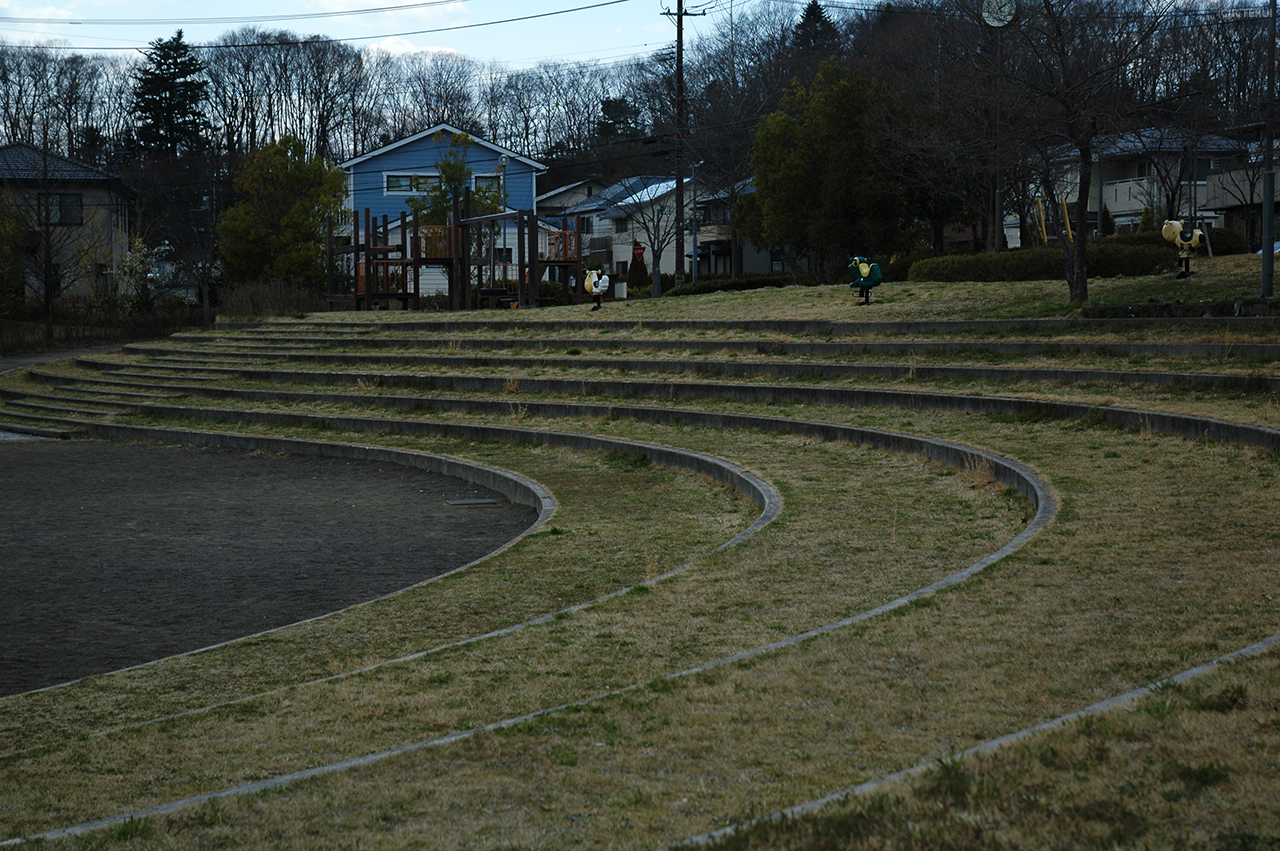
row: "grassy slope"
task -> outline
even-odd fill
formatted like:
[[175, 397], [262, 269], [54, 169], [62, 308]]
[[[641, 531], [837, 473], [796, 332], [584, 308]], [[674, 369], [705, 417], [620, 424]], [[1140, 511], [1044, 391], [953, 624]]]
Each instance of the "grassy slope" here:
[[[0, 702], [5, 831], [11, 836], [508, 717], [523, 710], [614, 691], [586, 707], [282, 790], [127, 825], [92, 837], [95, 846], [650, 848], [933, 759], [1180, 671], [1275, 632], [1280, 561], [1270, 518], [1279, 466], [1269, 456], [1233, 447], [1095, 427], [897, 411], [804, 409], [772, 412], [931, 434], [999, 451], [1034, 466], [1052, 482], [1063, 504], [1058, 520], [1032, 543], [985, 575], [928, 603], [755, 660], [666, 684], [651, 678], [836, 620], [928, 582], [999, 546], [1023, 521], [1025, 509], [997, 489], [913, 459], [788, 437], [639, 425], [621, 420], [520, 423], [613, 434], [713, 452], [757, 471], [784, 491], [785, 515], [756, 539], [653, 588], [518, 634], [335, 682], [307, 684], [312, 678], [541, 612], [660, 571], [740, 529], [752, 512], [719, 488], [667, 471], [620, 469], [599, 457], [495, 445], [469, 446], [382, 436], [381, 442], [472, 456], [542, 480], [562, 502], [557, 528], [475, 571], [381, 605], [360, 608], [264, 641]], [[1275, 840], [1280, 822], [1280, 678], [1273, 654], [989, 757], [946, 764], [929, 776], [798, 825], [764, 829], [753, 847], [1067, 847], [1120, 845], [1258, 847]], [[858, 314], [834, 287], [617, 306], [664, 316], [845, 314], [879, 319], [899, 308], [889, 301]], [[282, 687], [237, 706], [177, 721], [131, 726], [161, 713]], [[1234, 417], [1246, 402], [1204, 393], [1196, 405]], [[1150, 405], [1149, 392], [1113, 388], [1115, 404]], [[582, 510], [604, 498], [615, 507], [603, 518]], [[1254, 285], [1245, 274], [1229, 283], [1241, 293]], [[992, 291], [986, 313], [1008, 309]]]

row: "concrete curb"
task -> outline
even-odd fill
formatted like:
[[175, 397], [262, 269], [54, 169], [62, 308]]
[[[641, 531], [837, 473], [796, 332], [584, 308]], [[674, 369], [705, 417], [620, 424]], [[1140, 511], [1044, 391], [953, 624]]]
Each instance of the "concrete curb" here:
[[[984, 451], [942, 441], [884, 432], [849, 428], [849, 432], [865, 432], [866, 443], [886, 442], [884, 447], [933, 445], [928, 457], [960, 459], [967, 465], [979, 458], [985, 459], [1002, 471], [996, 478], [1021, 478], [1020, 489], [1036, 506], [1036, 516], [1020, 534], [1002, 548], [966, 568], [927, 587], [873, 609], [777, 642], [664, 676], [663, 680], [675, 680], [787, 647], [907, 605], [916, 600], [961, 583], [1016, 551], [1048, 524], [1056, 513], [1057, 506], [1046, 483], [1028, 468], [1011, 460]], [[251, 794], [371, 764], [431, 747], [443, 746], [482, 734], [508, 728], [556, 713], [584, 706], [642, 688], [648, 684], [637, 684], [572, 702], [542, 709], [430, 740], [419, 741], [337, 762], [97, 820], [0, 842], [0, 846], [21, 844], [29, 841], [62, 839], [118, 825], [131, 820], [165, 815], [215, 800]]]
[[[717, 398], [738, 401], [768, 401], [851, 407], [896, 407], [918, 410], [938, 410], [1044, 419], [1078, 420], [1095, 417], [1115, 427], [1150, 430], [1192, 439], [1213, 439], [1280, 452], [1280, 430], [1210, 418], [1085, 404], [994, 396], [980, 396], [927, 392], [718, 383], [522, 378], [518, 380], [521, 392], [691, 399]], [[356, 384], [364, 380], [388, 386], [471, 391], [505, 391], [507, 378], [468, 376], [409, 376], [392, 373], [312, 373], [253, 369], [249, 370], [230, 369], [224, 371], [251, 380], [270, 380], [310, 383]], [[677, 423], [687, 412], [643, 407], [595, 406], [602, 416], [623, 415]], [[388, 396], [374, 396], [382, 406], [441, 407], [442, 399]], [[517, 398], [506, 404], [511, 411], [521, 407], [547, 417], [571, 404], [523, 402]], [[80, 360], [80, 364], [113, 370], [118, 364]], [[67, 381], [60, 377], [41, 374], [41, 380]], [[194, 395], [205, 395], [203, 388], [185, 388]], [[339, 402], [341, 394], [325, 399]]]
[[286, 328], [295, 330], [321, 324], [328, 328], [361, 332], [442, 332], [526, 329], [580, 330], [605, 328], [616, 331], [649, 330], [669, 331], [688, 330], [731, 330], [819, 336], [841, 336], [855, 334], [902, 334], [1000, 332], [1016, 331], [1039, 332], [1068, 329], [1163, 328], [1179, 325], [1198, 329], [1247, 328], [1280, 329], [1280, 317], [1119, 318], [1093, 319], [1079, 317], [1038, 319], [902, 321], [758, 320], [651, 320], [640, 317], [626, 320], [597, 319], [585, 320], [535, 320], [505, 316], [488, 319], [467, 319], [413, 320], [401, 322], [301, 321], [217, 321], [216, 330], [269, 330]]
[[538, 511], [538, 518], [529, 531], [535, 530], [545, 524], [555, 512], [557, 504], [553, 496], [539, 484], [517, 474], [444, 456], [365, 445], [166, 428], [111, 424], [85, 421], [81, 425], [93, 437], [115, 440], [141, 440], [234, 448], [246, 451], [281, 452], [390, 463], [455, 477], [500, 493], [513, 502], [531, 507]]
[[[308, 427], [321, 426], [344, 431], [369, 431], [539, 443], [551, 446], [588, 451], [616, 451], [645, 455], [655, 463], [704, 475], [751, 498], [765, 512], [775, 516], [781, 499], [769, 484], [737, 465], [709, 455], [653, 444], [581, 434], [463, 423], [440, 423], [371, 418], [204, 409], [162, 405], [138, 407], [161, 416], [202, 420], [217, 420], [244, 423], [270, 423]], [[106, 424], [85, 421], [81, 424], [92, 436], [113, 439], [135, 439], [138, 435], [155, 434], [157, 439], [226, 445], [270, 451], [299, 451], [290, 448], [294, 443], [305, 447], [307, 442], [287, 439]], [[355, 457], [389, 461], [400, 450], [384, 450], [374, 447], [333, 444], [339, 457]], [[536, 505], [526, 491], [514, 491], [500, 479], [468, 479], [525, 504]], [[458, 476], [447, 463], [439, 471]], [[516, 476], [492, 471], [496, 475]]]
[[[1216, 658], [1204, 664], [1182, 672], [1171, 677], [1107, 699], [1084, 708], [954, 753], [945, 759], [954, 760], [982, 754], [994, 753], [1002, 748], [1094, 715], [1131, 704], [1153, 693], [1168, 682], [1180, 684], [1210, 673], [1222, 665], [1257, 656], [1272, 649], [1280, 643], [1280, 634], [1275, 634], [1259, 642]], [[923, 774], [937, 766], [937, 759], [927, 762], [772, 813], [753, 820], [689, 838], [660, 850], [667, 851], [700, 846], [735, 834], [754, 825], [811, 814], [829, 805], [857, 795], [869, 794], [897, 782]]]
[[[1120, 357], [1138, 355], [1172, 357], [1248, 358], [1280, 359], [1280, 344], [1243, 342], [1197, 343], [1055, 341], [1010, 341], [948, 340], [812, 342], [759, 339], [755, 340], [555, 338], [405, 338], [354, 336], [222, 337], [206, 334], [193, 334], [171, 337], [172, 342], [213, 344], [218, 354], [257, 356], [286, 347], [340, 346], [350, 348], [389, 349], [458, 348], [564, 350], [572, 348], [597, 351], [623, 348], [664, 351], [738, 352], [765, 355], [833, 357], [871, 354], [960, 353], [1026, 355], [1094, 353]], [[182, 349], [155, 345], [131, 344], [123, 348], [130, 353], [151, 354], [182, 353]], [[562, 351], [561, 356], [571, 360], [576, 357]]]
[[[199, 654], [303, 624], [311, 623], [352, 608], [391, 598], [457, 573], [496, 556], [545, 526], [559, 507], [554, 497], [538, 483], [517, 474], [458, 459], [418, 452], [355, 444], [252, 436], [168, 428], [121, 425], [77, 421], [78, 427], [92, 437], [111, 440], [128, 440], [226, 447], [247, 451], [279, 452], [389, 463], [454, 477], [502, 494], [512, 502], [534, 508], [539, 514], [532, 524], [518, 535], [472, 561], [403, 588], [334, 611], [165, 657], [169, 659]], [[103, 671], [95, 676], [149, 667], [163, 660], [156, 659], [110, 671]], [[79, 680], [73, 680], [31, 690], [27, 694], [59, 689]]]
[[[833, 379], [867, 376], [895, 379], [914, 378], [939, 378], [967, 381], [1029, 381], [1034, 382], [1164, 384], [1237, 389], [1252, 388], [1273, 392], [1280, 389], [1280, 377], [1257, 375], [1160, 371], [1015, 367], [981, 367], [890, 364], [833, 363], [680, 359], [611, 358], [588, 361], [572, 357], [474, 356], [410, 354], [383, 355], [274, 352], [258, 355], [291, 363], [316, 364], [429, 366], [465, 369], [483, 367], [522, 369], [547, 366], [564, 367], [582, 366], [638, 373], [687, 373], [739, 377], [818, 378]], [[138, 348], [130, 353], [151, 356], [155, 368], [208, 368], [209, 359], [182, 358], [182, 351]], [[236, 361], [228, 356], [222, 363], [231, 365]], [[1280, 357], [1280, 346], [1272, 354]], [[235, 369], [230, 365], [217, 368]]]
[[[751, 497], [764, 511], [777, 498], [761, 491], [758, 479], [735, 464], [698, 453], [639, 442], [574, 433], [467, 423], [444, 423], [431, 421], [200, 408], [168, 405], [140, 405], [139, 411], [169, 418], [228, 421], [245, 424], [274, 424], [347, 430], [527, 441], [572, 449], [642, 453], [657, 463], [706, 475]], [[1029, 484], [1037, 477], [1021, 464], [988, 452], [937, 439], [881, 430], [794, 419], [653, 408], [625, 408], [568, 404], [552, 406], [540, 405], [539, 415], [565, 417], [589, 415], [630, 417], [648, 422], [786, 433], [867, 446], [897, 453], [921, 455], [959, 470], [990, 464], [996, 481], [1015, 488], [1038, 509], [1041, 500], [1049, 500], [1048, 493]], [[512, 407], [508, 403], [489, 402], [491, 413], [506, 413]], [[464, 402], [461, 408], [474, 412], [477, 404]], [[96, 426], [100, 428], [122, 428], [117, 426]]]

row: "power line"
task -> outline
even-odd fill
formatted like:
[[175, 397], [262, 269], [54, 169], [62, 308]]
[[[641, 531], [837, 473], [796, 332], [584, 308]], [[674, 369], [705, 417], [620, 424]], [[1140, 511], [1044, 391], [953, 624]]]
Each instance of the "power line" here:
[[[454, 32], [524, 22], [614, 6], [632, 1], [630, 0], [605, 0], [596, 3], [565, 9], [497, 20], [418, 30], [339, 38], [324, 36], [312, 36], [300, 38], [294, 41], [277, 41], [257, 43], [240, 43], [233, 45], [223, 45], [216, 43], [189, 45], [194, 48], [214, 50], [232, 48], [278, 46], [288, 44], [303, 44], [318, 38], [341, 43], [351, 43], [412, 36]], [[145, 50], [146, 46], [135, 45], [115, 47], [95, 47], [58, 44], [59, 49], [78, 51], [106, 50], [111, 51], [134, 51]], [[19, 49], [47, 49], [48, 45], [39, 44], [29, 45], [10, 45]]]
[[471, 0], [427, 0], [429, 1], [396, 6], [386, 6], [337, 11], [237, 17], [173, 18], [62, 18], [15, 16], [0, 16], [0, 22], [43, 25], [130, 26], [187, 26], [264, 23], [297, 20], [310, 20], [404, 11], [467, 2]]

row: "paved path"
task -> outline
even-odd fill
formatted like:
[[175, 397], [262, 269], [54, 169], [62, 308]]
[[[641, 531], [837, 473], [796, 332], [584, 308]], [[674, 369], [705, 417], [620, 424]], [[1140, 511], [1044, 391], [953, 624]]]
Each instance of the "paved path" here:
[[[388, 463], [311, 456], [253, 453], [227, 449], [82, 440], [0, 442], [0, 696], [140, 663], [309, 618], [393, 592], [477, 559], [524, 531], [538, 516], [532, 508], [514, 504], [493, 491], [450, 477]], [[447, 502], [490, 498], [494, 503], [462, 508]]]
[[117, 351], [124, 347], [122, 343], [108, 344], [70, 349], [46, 351], [5, 356], [0, 358], [0, 374], [19, 369], [66, 358]]
[[[519, 534], [536, 519], [536, 511], [462, 480], [390, 464], [288, 455], [261, 456], [230, 450], [85, 441], [49, 441], [0, 430], [0, 696], [133, 665], [319, 615], [395, 591], [470, 562]], [[0, 373], [74, 356], [119, 350], [116, 344], [0, 358]], [[493, 504], [460, 509], [446, 503], [455, 499], [493, 499]]]

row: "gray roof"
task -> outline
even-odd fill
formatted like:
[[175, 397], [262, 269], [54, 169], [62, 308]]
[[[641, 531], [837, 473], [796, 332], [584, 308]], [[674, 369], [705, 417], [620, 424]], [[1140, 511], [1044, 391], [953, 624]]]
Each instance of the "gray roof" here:
[[627, 215], [627, 211], [621, 208], [654, 187], [667, 182], [674, 184], [673, 178], [658, 176], [640, 176], [628, 178], [613, 184], [580, 203], [565, 209], [561, 214], [566, 216], [579, 214], [598, 213], [607, 218], [619, 218]]
[[120, 182], [118, 177], [89, 165], [52, 153], [45, 154], [40, 149], [25, 143], [18, 142], [0, 146], [0, 180], [22, 180], [45, 179], [63, 182], [81, 181], [104, 182]]
[[1102, 156], [1113, 157], [1128, 155], [1147, 155], [1158, 152], [1169, 153], [1180, 153], [1189, 148], [1193, 148], [1202, 154], [1240, 151], [1243, 146], [1238, 142], [1216, 135], [1195, 135], [1176, 128], [1146, 128], [1141, 130], [1099, 139], [1097, 149]]

